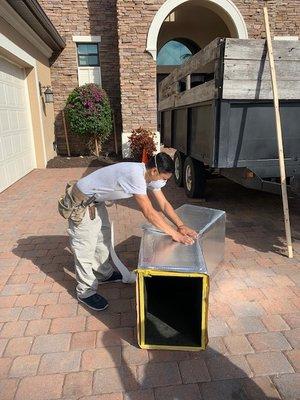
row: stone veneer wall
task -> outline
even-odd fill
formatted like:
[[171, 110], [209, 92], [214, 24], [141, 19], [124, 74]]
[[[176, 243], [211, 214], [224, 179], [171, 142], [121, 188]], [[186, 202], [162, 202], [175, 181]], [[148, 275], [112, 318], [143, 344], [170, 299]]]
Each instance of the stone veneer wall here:
[[[117, 0], [118, 32], [120, 63], [120, 79], [123, 131], [128, 132], [141, 125], [156, 131], [156, 64], [151, 55], [145, 51], [148, 31], [155, 14], [164, 2], [163, 0], [147, 0], [143, 1], [137, 0]], [[300, 29], [300, 7], [299, 0], [289, 1], [268, 1], [269, 15], [271, 25], [272, 35], [299, 35]], [[233, 0], [246, 22], [249, 38], [264, 38], [264, 27], [262, 7], [264, 2], [256, 0]]]
[[[115, 113], [118, 138], [121, 134], [121, 126], [119, 72], [119, 64], [117, 30], [116, 0], [39, 0], [39, 2], [50, 19], [63, 38], [66, 40], [66, 47], [52, 65], [51, 71], [52, 84], [54, 95], [55, 129], [58, 153], [64, 155], [67, 153], [64, 134], [61, 111], [63, 108], [68, 95], [74, 87], [78, 86], [77, 65], [77, 59], [75, 43], [72, 40], [72, 36], [81, 36], [101, 35], [100, 52], [100, 59], [102, 82], [102, 86], [107, 92]], [[69, 135], [71, 154], [82, 154], [86, 148], [83, 141], [79, 136]], [[110, 150], [114, 150], [112, 140], [105, 146]]]

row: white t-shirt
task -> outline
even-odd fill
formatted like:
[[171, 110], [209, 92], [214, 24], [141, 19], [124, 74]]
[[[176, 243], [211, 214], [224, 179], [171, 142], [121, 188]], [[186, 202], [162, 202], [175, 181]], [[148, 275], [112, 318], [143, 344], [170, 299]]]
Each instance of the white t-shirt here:
[[163, 180], [154, 181], [147, 183], [144, 176], [146, 169], [144, 163], [121, 162], [99, 169], [83, 178], [77, 182], [77, 186], [81, 192], [88, 196], [96, 195], [96, 200], [100, 202], [105, 201], [110, 201], [132, 197], [134, 194], [145, 195], [147, 194], [147, 189], [154, 190], [160, 190], [167, 182]]

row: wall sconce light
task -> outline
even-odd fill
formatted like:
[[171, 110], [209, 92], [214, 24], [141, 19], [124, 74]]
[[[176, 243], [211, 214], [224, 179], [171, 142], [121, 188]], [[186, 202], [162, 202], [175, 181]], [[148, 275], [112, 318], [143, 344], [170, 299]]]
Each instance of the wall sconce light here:
[[52, 89], [48, 86], [47, 85], [45, 92], [44, 90], [45, 103], [52, 103], [54, 102], [54, 98]]
[[53, 91], [50, 86], [43, 87], [39, 81], [40, 96], [43, 96], [44, 94], [45, 103], [53, 103], [54, 101]]

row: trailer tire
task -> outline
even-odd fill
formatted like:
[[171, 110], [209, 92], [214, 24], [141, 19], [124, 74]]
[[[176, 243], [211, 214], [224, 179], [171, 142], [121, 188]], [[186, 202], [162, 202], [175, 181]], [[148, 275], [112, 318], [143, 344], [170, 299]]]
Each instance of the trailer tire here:
[[203, 198], [205, 193], [206, 183], [206, 175], [205, 168], [203, 163], [194, 159], [190, 157], [187, 157], [184, 164], [184, 172], [183, 176], [185, 192], [189, 198]]
[[181, 152], [177, 150], [175, 153], [174, 157], [174, 161], [175, 167], [174, 176], [175, 182], [178, 187], [182, 187], [183, 185], [183, 175], [184, 163], [186, 156]]

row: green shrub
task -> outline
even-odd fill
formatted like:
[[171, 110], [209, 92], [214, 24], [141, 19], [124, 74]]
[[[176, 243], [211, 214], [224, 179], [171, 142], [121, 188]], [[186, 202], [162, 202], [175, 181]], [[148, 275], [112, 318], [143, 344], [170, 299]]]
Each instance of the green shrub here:
[[111, 135], [113, 127], [112, 118], [112, 112], [107, 94], [99, 85], [93, 84], [87, 84], [74, 89], [69, 96], [66, 103], [65, 111], [70, 131], [75, 134], [88, 137], [88, 141], [90, 142], [90, 147], [95, 147], [96, 154], [99, 155], [98, 149], [108, 138]]

